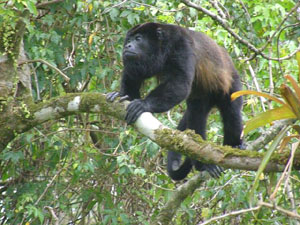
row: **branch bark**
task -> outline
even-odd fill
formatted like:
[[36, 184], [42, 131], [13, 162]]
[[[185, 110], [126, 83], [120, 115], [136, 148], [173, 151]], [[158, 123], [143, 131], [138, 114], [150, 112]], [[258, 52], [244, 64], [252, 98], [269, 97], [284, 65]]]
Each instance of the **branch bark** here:
[[160, 210], [159, 214], [156, 218], [156, 220], [151, 223], [152, 225], [157, 224], [165, 225], [170, 224], [170, 223], [174, 216], [177, 210], [180, 206], [183, 201], [189, 196], [191, 196], [194, 192], [200, 185], [200, 184], [206, 180], [204, 175], [200, 173], [199, 173], [190, 179], [185, 183], [178, 187], [174, 193], [173, 192], [172, 196], [165, 206]]
[[[6, 135], [0, 135], [0, 150], [4, 148], [17, 134], [22, 133], [32, 128], [49, 120], [54, 119], [54, 120], [79, 113], [87, 112], [94, 113], [100, 113], [113, 116], [119, 119], [123, 119], [126, 113], [125, 109], [129, 102], [119, 103], [120, 102], [107, 103], [104, 94], [96, 93], [74, 93], [59, 97], [43, 103], [35, 104], [30, 104], [23, 108], [13, 110], [6, 114], [0, 116], [0, 134], [8, 134]], [[141, 115], [135, 124], [136, 128], [142, 133], [164, 148], [173, 150], [189, 156], [195, 159], [208, 163], [213, 163], [226, 168], [242, 169], [247, 170], [257, 170], [262, 160], [264, 154], [253, 151], [236, 149], [226, 146], [219, 146], [210, 142], [202, 140], [200, 136], [191, 131], [181, 132], [177, 130], [173, 130], [163, 125], [150, 113], [145, 112]], [[285, 164], [289, 158], [289, 153], [274, 154], [265, 171], [268, 172], [283, 171]], [[300, 164], [300, 153], [295, 156], [296, 165]]]

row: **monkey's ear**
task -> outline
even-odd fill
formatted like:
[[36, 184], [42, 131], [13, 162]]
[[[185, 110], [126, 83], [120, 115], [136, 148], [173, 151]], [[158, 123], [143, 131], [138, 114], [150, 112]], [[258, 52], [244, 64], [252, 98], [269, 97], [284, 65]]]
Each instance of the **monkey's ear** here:
[[160, 27], [158, 27], [157, 30], [156, 29], [158, 39], [161, 41], [164, 39], [164, 32], [162, 28]]

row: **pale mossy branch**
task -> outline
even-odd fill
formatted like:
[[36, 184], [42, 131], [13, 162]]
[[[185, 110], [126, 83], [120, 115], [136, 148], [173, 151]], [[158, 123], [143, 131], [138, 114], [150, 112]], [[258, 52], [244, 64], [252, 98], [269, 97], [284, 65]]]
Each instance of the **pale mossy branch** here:
[[7, 102], [7, 105], [0, 110], [0, 151], [4, 149], [17, 135], [25, 132], [38, 125], [50, 120], [56, 120], [67, 116], [85, 112], [94, 113], [108, 114], [120, 119], [124, 118], [126, 105], [125, 103], [107, 103], [104, 94], [98, 93], [77, 93], [75, 94], [68, 94], [42, 102], [36, 104], [32, 103], [30, 104], [14, 105], [14, 103]]
[[[213, 163], [226, 168], [249, 170], [257, 170], [262, 160], [264, 154], [255, 151], [235, 149], [228, 146], [220, 146], [210, 142], [202, 140], [200, 136], [189, 130], [183, 132], [171, 129], [161, 123], [150, 113], [143, 113], [134, 124], [138, 131], [148, 137], [159, 145], [164, 148], [182, 153], [200, 161], [208, 163]], [[22, 110], [15, 110], [16, 115], [5, 115], [0, 118], [0, 124], [5, 124], [0, 127], [0, 133], [12, 131], [12, 134], [6, 136], [0, 135], [0, 143], [5, 143], [1, 146], [2, 150], [17, 134], [22, 133], [32, 128], [49, 120], [56, 120], [67, 116], [85, 112], [106, 114], [122, 120], [125, 116], [126, 112], [126, 107], [129, 102], [120, 102], [109, 103], [106, 101], [105, 94], [97, 93], [73, 93], [58, 97], [45, 102], [25, 106]], [[283, 171], [285, 164], [289, 158], [289, 154], [285, 153], [279, 154], [275, 152], [265, 170], [267, 172]], [[295, 156], [295, 164], [300, 165], [299, 154]]]
[[[166, 149], [170, 149], [181, 153], [204, 162], [217, 164], [225, 168], [241, 169], [246, 170], [257, 170], [264, 155], [255, 151], [235, 149], [228, 146], [220, 146], [210, 142], [202, 140], [200, 136], [189, 130], [183, 132], [171, 129], [164, 125], [151, 114], [146, 112], [142, 114], [134, 124], [138, 131], [148, 137], [162, 147]], [[33, 114], [35, 123], [40, 123], [52, 119], [57, 119], [67, 115], [83, 112], [100, 113], [110, 115], [119, 119], [123, 119], [126, 112], [125, 109], [128, 103], [129, 102], [120, 103], [117, 101], [113, 103], [106, 102], [105, 95], [97, 93], [83, 93], [81, 94], [70, 94], [40, 105], [35, 109]], [[270, 172], [283, 171], [285, 164], [289, 158], [289, 154], [277, 154], [275, 153], [265, 169], [266, 172]], [[297, 155], [296, 159], [300, 157]]]

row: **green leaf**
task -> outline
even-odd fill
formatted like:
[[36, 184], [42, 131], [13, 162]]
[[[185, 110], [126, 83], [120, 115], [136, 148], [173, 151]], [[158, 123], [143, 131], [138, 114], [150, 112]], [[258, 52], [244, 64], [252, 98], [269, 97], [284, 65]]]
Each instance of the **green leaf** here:
[[284, 98], [290, 108], [297, 117], [299, 120], [300, 118], [300, 100], [296, 95], [291, 89], [291, 88], [284, 84], [282, 84], [280, 88], [281, 94]]
[[146, 174], [146, 173], [145, 169], [141, 168], [137, 168], [134, 170], [134, 174], [139, 175], [141, 175], [143, 178]]
[[22, 151], [12, 152], [11, 150], [10, 152], [2, 153], [4, 154], [0, 155], [0, 158], [6, 161], [12, 160], [10, 161], [14, 164], [15, 164], [19, 162], [19, 160], [20, 160], [24, 159], [24, 155]]
[[117, 8], [113, 8], [109, 13], [112, 20], [115, 21], [116, 21], [116, 17], [117, 18], [119, 14], [119, 10]]
[[128, 18], [127, 16], [128, 22], [132, 25], [134, 25], [136, 16], [136, 14], [132, 13], [130, 14], [129, 14]]
[[246, 122], [244, 132], [244, 136], [252, 130], [270, 123], [276, 120], [295, 118], [296, 118], [296, 116], [291, 110], [288, 106], [281, 106], [283, 107], [276, 108], [265, 112], [258, 115], [252, 119]]
[[252, 205], [254, 198], [254, 191], [258, 188], [259, 180], [260, 177], [266, 167], [269, 162], [272, 155], [278, 145], [283, 138], [287, 131], [287, 130], [291, 128], [291, 126], [287, 126], [286, 128], [281, 130], [280, 132], [275, 138], [265, 155], [259, 167], [252, 187], [249, 193], [249, 197], [248, 197], [250, 204], [251, 205]]
[[300, 82], [300, 52], [299, 50], [296, 54], [296, 57], [298, 64], [299, 75], [298, 79]]
[[126, 17], [133, 12], [130, 12], [132, 11], [126, 10], [124, 11], [120, 14], [120, 17]]
[[34, 14], [36, 17], [38, 14], [38, 13], [35, 5], [33, 1], [29, 0], [27, 0], [25, 3], [26, 7], [29, 9], [30, 13]]
[[[295, 79], [291, 76], [290, 75], [286, 75], [285, 78], [289, 80], [291, 83], [297, 95], [298, 99], [300, 99], [300, 89], [299, 85]], [[299, 71], [300, 69], [300, 51], [299, 54], [299, 63], [298, 61], [299, 65]], [[300, 74], [300, 71], [299, 72]]]
[[39, 219], [41, 223], [42, 224], [44, 220], [44, 216], [43, 212], [39, 209], [32, 205], [27, 205], [29, 206], [26, 206], [29, 215], [33, 215], [34, 217], [39, 218]]

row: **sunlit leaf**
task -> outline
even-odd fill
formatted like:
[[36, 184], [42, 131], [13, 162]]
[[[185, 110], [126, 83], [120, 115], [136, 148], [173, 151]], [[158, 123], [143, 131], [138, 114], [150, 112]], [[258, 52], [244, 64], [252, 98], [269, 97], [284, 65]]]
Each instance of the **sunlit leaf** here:
[[294, 124], [293, 129], [297, 131], [298, 134], [300, 134], [300, 126], [299, 125], [295, 125]]
[[88, 8], [89, 12], [92, 12], [93, 8], [93, 4], [89, 3], [91, 4], [88, 4]]
[[35, 15], [39, 14], [38, 13], [35, 5], [34, 2], [33, 2], [29, 0], [30, 1], [26, 0], [28, 1], [24, 1], [24, 3], [29, 10], [30, 12], [31, 13]]
[[300, 82], [300, 52], [299, 50], [296, 54], [296, 57], [298, 64], [299, 75], [298, 79]]
[[143, 11], [147, 8], [143, 5], [141, 5], [141, 6], [133, 8], [135, 10], [139, 11]]
[[280, 146], [279, 152], [283, 152], [281, 151], [285, 148], [292, 138], [298, 138], [299, 140], [300, 136], [298, 135], [293, 135], [285, 137], [284, 137]]
[[89, 36], [88, 42], [89, 46], [91, 46], [93, 41], [93, 37], [97, 34], [95, 32], [93, 33]]
[[291, 110], [288, 106], [282, 106], [262, 113], [258, 115], [252, 119], [246, 122], [244, 131], [245, 135], [251, 131], [259, 127], [263, 126], [272, 122], [276, 120], [286, 119], [291, 118], [296, 118], [296, 116]]
[[269, 162], [273, 153], [276, 149], [278, 145], [286, 133], [289, 128], [290, 130], [290, 126], [289, 126], [284, 129], [280, 131], [280, 132], [275, 138], [265, 155], [259, 167], [252, 187], [249, 193], [249, 201], [251, 205], [252, 205], [254, 197], [254, 193], [255, 191], [258, 187], [259, 181], [261, 177], [261, 175]]
[[300, 89], [299, 85], [295, 79], [291, 76], [290, 75], [286, 75], [285, 78], [289, 80], [291, 83], [297, 95], [298, 99], [300, 99]]
[[297, 97], [295, 93], [291, 90], [291, 88], [284, 84], [282, 84], [280, 88], [281, 93], [285, 100], [288, 104], [291, 109], [297, 117], [299, 120], [300, 118], [300, 101]]
[[202, 211], [201, 216], [204, 218], [209, 218], [211, 214], [211, 210], [208, 208], [203, 208]]
[[235, 92], [231, 95], [231, 99], [232, 101], [239, 97], [244, 95], [248, 95], [250, 94], [259, 96], [264, 97], [277, 102], [283, 105], [285, 105], [285, 103], [281, 100], [280, 99], [265, 93], [260, 92], [251, 90], [242, 90], [244, 91], [239, 91]]

